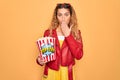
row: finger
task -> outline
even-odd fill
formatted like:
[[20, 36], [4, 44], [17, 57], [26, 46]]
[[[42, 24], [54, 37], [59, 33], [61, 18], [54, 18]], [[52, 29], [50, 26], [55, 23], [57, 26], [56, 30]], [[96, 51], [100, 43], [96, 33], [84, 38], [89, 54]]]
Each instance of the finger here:
[[61, 24], [61, 26], [62, 28], [65, 24], [63, 21]]
[[67, 26], [65, 22], [63, 22], [62, 21], [61, 26], [62, 29], [66, 27]]
[[44, 60], [42, 60], [38, 59], [38, 60], [41, 65], [45, 64]]
[[38, 60], [41, 62], [45, 61], [41, 58], [39, 57], [38, 57]]

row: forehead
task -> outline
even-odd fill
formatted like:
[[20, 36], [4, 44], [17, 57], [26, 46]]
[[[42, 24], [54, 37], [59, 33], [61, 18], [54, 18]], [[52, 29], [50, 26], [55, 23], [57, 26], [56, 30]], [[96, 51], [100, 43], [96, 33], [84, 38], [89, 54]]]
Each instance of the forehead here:
[[70, 13], [69, 9], [61, 8], [62, 9], [58, 9], [57, 13]]

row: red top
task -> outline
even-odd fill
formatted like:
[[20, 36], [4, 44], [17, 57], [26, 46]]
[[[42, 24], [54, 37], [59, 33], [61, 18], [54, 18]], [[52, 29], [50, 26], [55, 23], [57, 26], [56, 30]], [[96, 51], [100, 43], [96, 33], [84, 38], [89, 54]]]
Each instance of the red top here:
[[[69, 80], [73, 80], [72, 77], [72, 65], [76, 64], [75, 63], [75, 58], [78, 60], [82, 58], [83, 54], [83, 45], [81, 36], [81, 32], [79, 30], [79, 35], [80, 39], [79, 40], [75, 40], [72, 34], [68, 35], [70, 36], [65, 37], [65, 39], [63, 43], [61, 49], [60, 47], [60, 43], [59, 43], [56, 31], [56, 29], [52, 31], [52, 38], [53, 36], [56, 40], [56, 44], [55, 49], [56, 47], [55, 51], [56, 49], [56, 59], [57, 60], [46, 63], [44, 73], [46, 75], [48, 75], [48, 70], [46, 69], [50, 68], [54, 70], [59, 70], [59, 66], [61, 65], [62, 66], [68, 66], [68, 71], [69, 75], [68, 73], [69, 79]], [[50, 30], [46, 30], [44, 34], [45, 37], [49, 36], [50, 32]], [[39, 65], [38, 61], [37, 62]]]

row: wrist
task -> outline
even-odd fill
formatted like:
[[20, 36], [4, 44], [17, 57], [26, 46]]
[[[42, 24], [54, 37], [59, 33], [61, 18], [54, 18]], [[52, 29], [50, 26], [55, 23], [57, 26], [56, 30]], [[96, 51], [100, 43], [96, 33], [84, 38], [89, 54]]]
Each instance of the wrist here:
[[69, 33], [68, 33], [63, 36], [67, 37], [71, 34]]

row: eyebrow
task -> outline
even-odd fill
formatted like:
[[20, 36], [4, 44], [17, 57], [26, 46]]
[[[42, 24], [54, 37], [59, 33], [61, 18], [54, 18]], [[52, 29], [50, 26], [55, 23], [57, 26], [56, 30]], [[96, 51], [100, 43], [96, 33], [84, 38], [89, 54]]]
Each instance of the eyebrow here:
[[[66, 12], [62, 14], [70, 13], [71, 12]], [[59, 12], [57, 13], [61, 14], [63, 13]]]

